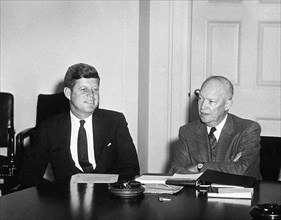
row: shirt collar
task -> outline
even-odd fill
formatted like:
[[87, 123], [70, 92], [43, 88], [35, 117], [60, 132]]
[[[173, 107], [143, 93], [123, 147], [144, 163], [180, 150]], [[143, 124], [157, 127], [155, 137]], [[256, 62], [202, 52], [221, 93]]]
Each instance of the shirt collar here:
[[[70, 113], [71, 121], [76, 124], [79, 124], [80, 126], [80, 120], [82, 119], [77, 118], [70, 110]], [[92, 121], [92, 113], [90, 116], [82, 120], [85, 120], [85, 124], [90, 124], [88, 123]]]
[[216, 129], [219, 131], [221, 131], [226, 121], [228, 114], [227, 114], [220, 124], [216, 126]]
[[[216, 126], [215, 125], [216, 130], [215, 133], [219, 133], [220, 134], [223, 127], [226, 121], [228, 114], [226, 114], [226, 115], [222, 121], [221, 122], [221, 123]], [[211, 128], [212, 127], [207, 126], [207, 128], [208, 134], [210, 132]]]

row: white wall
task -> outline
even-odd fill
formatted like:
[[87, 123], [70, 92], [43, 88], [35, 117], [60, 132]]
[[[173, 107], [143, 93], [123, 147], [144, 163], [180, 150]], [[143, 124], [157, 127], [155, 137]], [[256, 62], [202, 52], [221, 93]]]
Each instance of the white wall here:
[[68, 66], [80, 62], [84, 62], [95, 66], [101, 75], [101, 107], [124, 112], [128, 122], [130, 131], [138, 150], [141, 172], [166, 172], [169, 161], [171, 147], [177, 138], [178, 127], [187, 121], [188, 94], [189, 89], [188, 78], [188, 64], [189, 56], [187, 52], [188, 34], [188, 2], [184, 1], [114, 1], [1, 1], [1, 36], [0, 91], [11, 92], [15, 98], [15, 128], [17, 133], [24, 129], [35, 125], [37, 95], [41, 93], [53, 93], [61, 89], [61, 83]]
[[188, 45], [190, 32], [189, 31], [190, 25], [189, 23], [190, 9], [188, 1], [151, 1], [150, 8], [150, 56], [149, 65], [150, 69], [149, 82], [149, 131], [148, 168], [150, 172], [167, 172], [171, 154], [171, 150], [177, 140], [178, 130], [181, 125], [187, 122], [188, 109], [189, 73], [188, 67], [189, 63]]
[[15, 128], [17, 133], [24, 129], [35, 125], [37, 95], [41, 93], [54, 93], [60, 88], [65, 72], [70, 65], [80, 62], [88, 63], [96, 67], [101, 77], [101, 107], [124, 112], [132, 135], [137, 146], [137, 118], [138, 96], [138, 49], [139, 5], [138, 1], [16, 1], [1, 1], [1, 36], [0, 91], [11, 92], [15, 99]]
[[84, 1], [80, 2], [76, 1], [1, 1], [1, 90], [13, 93], [15, 97], [15, 127], [17, 132], [27, 127], [34, 125], [35, 121], [36, 100], [39, 93], [51, 93], [56, 92], [58, 84], [62, 82], [65, 72], [70, 65], [80, 62], [88, 63], [96, 67], [101, 77], [101, 107], [113, 109], [125, 112], [132, 134], [136, 140], [136, 126], [137, 108], [132, 106], [137, 106], [138, 48], [138, 1], [124, 3], [120, 1]]
[[129, 125], [130, 131], [137, 148], [142, 172], [167, 172], [172, 148], [176, 142], [179, 127], [188, 121], [189, 107], [190, 78], [191, 42], [191, 17], [192, 1], [167, 0], [163, 1], [123, 1], [119, 0], [104, 1], [1, 1], [1, 30], [0, 91], [13, 92], [15, 99], [15, 124], [16, 132], [35, 125], [37, 94], [42, 93], [54, 93], [61, 82], [68, 67], [81, 61], [95, 66], [101, 75], [101, 107], [124, 112]]

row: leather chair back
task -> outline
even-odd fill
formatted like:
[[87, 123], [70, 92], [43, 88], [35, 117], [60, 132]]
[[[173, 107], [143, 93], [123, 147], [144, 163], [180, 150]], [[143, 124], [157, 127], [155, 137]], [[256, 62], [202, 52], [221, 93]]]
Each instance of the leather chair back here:
[[40, 94], [38, 95], [37, 108], [36, 121], [36, 125], [42, 121], [55, 115], [70, 110], [69, 104], [69, 100], [65, 97], [64, 93], [60, 92], [62, 93], [50, 94]]
[[281, 137], [280, 137], [261, 136], [261, 140], [260, 161], [260, 169], [263, 180], [270, 180], [277, 181], [277, 180], [281, 181]]
[[[30, 157], [31, 151], [31, 146], [33, 145], [33, 141], [36, 134], [36, 126], [42, 121], [56, 115], [70, 110], [69, 100], [65, 97], [64, 93], [60, 92], [62, 93], [50, 94], [39, 94], [38, 97], [37, 102], [36, 125], [35, 127], [25, 129], [25, 130], [17, 134], [17, 151], [21, 152], [21, 157], [17, 159], [18, 162], [21, 166], [25, 160], [29, 157]], [[44, 177], [45, 178], [51, 181], [54, 180], [51, 167], [50, 164], [49, 164], [46, 170]], [[30, 139], [29, 140], [28, 144], [24, 143], [26, 139]]]

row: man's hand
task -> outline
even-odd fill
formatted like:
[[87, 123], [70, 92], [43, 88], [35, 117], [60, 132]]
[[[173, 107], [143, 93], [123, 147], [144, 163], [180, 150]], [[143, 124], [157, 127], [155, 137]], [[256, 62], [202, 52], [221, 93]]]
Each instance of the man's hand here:
[[234, 158], [232, 161], [235, 162], [237, 162], [240, 158], [242, 156], [242, 152], [239, 152]]

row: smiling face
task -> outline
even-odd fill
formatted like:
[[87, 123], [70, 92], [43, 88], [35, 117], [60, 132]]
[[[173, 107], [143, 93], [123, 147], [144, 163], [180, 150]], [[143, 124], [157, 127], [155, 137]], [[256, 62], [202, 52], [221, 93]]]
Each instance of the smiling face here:
[[82, 119], [86, 118], [92, 114], [98, 106], [99, 104], [99, 84], [100, 80], [97, 78], [79, 78], [81, 79], [77, 79], [75, 84], [73, 88], [71, 89], [67, 87], [65, 87], [64, 91], [65, 95], [70, 101], [70, 107], [71, 111], [74, 115], [80, 119]]
[[231, 95], [229, 89], [221, 82], [218, 80], [214, 79], [209, 81], [204, 84], [203, 85], [200, 91], [198, 101], [198, 106], [199, 114], [201, 121], [207, 125], [207, 126], [214, 127], [218, 125], [224, 118], [226, 115], [232, 104], [232, 100], [230, 100]]

